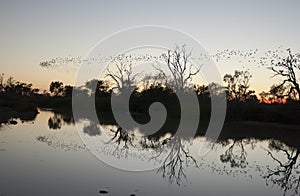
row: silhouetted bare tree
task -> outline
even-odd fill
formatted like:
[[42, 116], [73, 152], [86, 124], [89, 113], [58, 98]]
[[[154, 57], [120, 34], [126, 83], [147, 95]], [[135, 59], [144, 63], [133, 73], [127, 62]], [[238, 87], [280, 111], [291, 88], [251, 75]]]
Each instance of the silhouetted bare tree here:
[[274, 59], [272, 60], [271, 61], [271, 67], [267, 67], [275, 73], [273, 77], [278, 76], [282, 77], [283, 79], [282, 84], [281, 82], [280, 86], [285, 86], [288, 84], [290, 84], [289, 88], [288, 95], [296, 91], [298, 101], [300, 98], [300, 87], [299, 80], [297, 75], [297, 71], [300, 71], [300, 64], [299, 62], [300, 58], [300, 54], [292, 54], [291, 50], [289, 48], [288, 51], [288, 55], [286, 58], [280, 59], [277, 63]]
[[130, 91], [136, 88], [136, 84], [135, 84], [137, 76], [140, 74], [138, 73], [133, 73], [132, 66], [134, 59], [132, 59], [128, 56], [123, 55], [119, 55], [112, 60], [112, 65], [106, 69], [107, 75], [106, 73], [106, 77], [108, 77], [113, 80], [115, 86], [112, 88], [116, 88], [120, 93], [124, 93], [126, 91]]
[[193, 77], [199, 73], [202, 65], [196, 65], [191, 62], [192, 58], [192, 51], [188, 50], [186, 45], [182, 45], [181, 47], [177, 46], [172, 50], [168, 50], [167, 53], [165, 53], [161, 55], [161, 59], [166, 63], [168, 69], [171, 73], [171, 77], [167, 75], [166, 71], [163, 70], [159, 64], [154, 64], [154, 68], [160, 73], [158, 73], [161, 78], [163, 78], [165, 85], [173, 88], [180, 92], [182, 92], [191, 87], [190, 83]]

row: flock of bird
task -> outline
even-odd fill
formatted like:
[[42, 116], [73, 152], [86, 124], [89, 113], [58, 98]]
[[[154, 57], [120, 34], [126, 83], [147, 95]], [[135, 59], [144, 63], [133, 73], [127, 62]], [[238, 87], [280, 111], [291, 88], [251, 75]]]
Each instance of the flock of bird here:
[[[280, 46], [274, 50], [261, 51], [257, 49], [241, 50], [230, 49], [218, 50], [215, 53], [208, 56], [205, 54], [198, 54], [199, 60], [203, 61], [207, 60], [211, 58], [217, 63], [221, 63], [226, 61], [231, 60], [235, 63], [260, 66], [271, 66], [271, 63], [278, 61], [284, 58], [287, 54], [286, 50], [281, 46]], [[151, 62], [149, 61], [155, 62], [159, 61], [163, 61], [163, 55], [158, 56], [147, 54], [134, 55], [132, 54], [128, 55], [122, 54], [115, 57], [105, 57], [100, 55], [97, 56], [84, 58], [80, 56], [74, 57], [70, 55], [66, 57], [56, 57], [49, 60], [44, 61], [40, 62], [40, 67], [51, 68], [59, 68], [71, 66], [79, 66], [82, 64], [106, 63], [110, 61], [113, 62], [118, 61], [122, 61], [130, 63]], [[197, 54], [193, 54], [193, 56], [197, 56]]]
[[212, 57], [217, 63], [221, 61], [232, 60], [241, 64], [254, 65], [261, 67], [271, 66], [272, 62], [277, 62], [284, 58], [287, 54], [286, 50], [283, 49], [283, 46], [280, 46], [274, 50], [261, 51], [257, 49], [243, 50], [232, 50], [228, 49], [222, 50], [218, 50]]

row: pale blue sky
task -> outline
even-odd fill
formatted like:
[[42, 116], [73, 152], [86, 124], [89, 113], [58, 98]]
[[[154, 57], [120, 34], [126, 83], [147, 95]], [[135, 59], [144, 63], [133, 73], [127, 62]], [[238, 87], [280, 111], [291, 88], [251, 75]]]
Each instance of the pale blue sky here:
[[[42, 69], [39, 65], [40, 61], [51, 59], [58, 56], [83, 56], [101, 39], [116, 31], [135, 26], [144, 25], [164, 25], [179, 29], [195, 37], [210, 53], [220, 49], [258, 49], [263, 50], [274, 49], [279, 46], [290, 47], [295, 51], [300, 51], [300, 27], [299, 23], [300, 17], [300, 1], [294, 0], [283, 0], [221, 1], [132, 1], [40, 1], [25, 1], [1, 0], [0, 5], [0, 27], [1, 31], [0, 42], [0, 59], [1, 72], [26, 82], [31, 82], [38, 87], [45, 88], [53, 80], [60, 80], [72, 84], [76, 73]], [[267, 70], [253, 68], [253, 87], [260, 91], [268, 88], [270, 82]], [[219, 65], [221, 72], [232, 72], [235, 68], [240, 69], [239, 65]]]

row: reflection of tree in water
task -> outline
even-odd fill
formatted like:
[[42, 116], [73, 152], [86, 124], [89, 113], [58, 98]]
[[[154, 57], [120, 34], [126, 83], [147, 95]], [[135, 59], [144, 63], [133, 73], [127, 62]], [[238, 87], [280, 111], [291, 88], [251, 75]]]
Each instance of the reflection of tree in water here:
[[53, 130], [59, 129], [61, 128], [63, 124], [68, 124], [66, 125], [74, 124], [74, 119], [72, 115], [70, 114], [64, 114], [54, 113], [54, 115], [48, 119], [48, 125], [49, 129], [55, 129]]
[[224, 168], [219, 167], [219, 169], [215, 164], [211, 167], [213, 171], [217, 172], [219, 174], [224, 174], [228, 175], [232, 174], [234, 176], [239, 173], [244, 175], [248, 174], [249, 177], [252, 178], [252, 172], [259, 172], [260, 174], [266, 181], [267, 186], [272, 185], [276, 185], [280, 187], [283, 191], [283, 195], [299, 195], [300, 179], [300, 164], [298, 160], [300, 152], [298, 148], [289, 146], [282, 142], [277, 140], [270, 140], [268, 148], [264, 148], [267, 152], [268, 156], [275, 162], [275, 166], [266, 165], [262, 164], [257, 164], [255, 160], [253, 164], [248, 163], [247, 156], [246, 145], [251, 144], [253, 150], [255, 143], [263, 140], [249, 139], [244, 139], [240, 140], [234, 139], [231, 142], [228, 140], [220, 142], [222, 147], [229, 146], [225, 151], [220, 157], [221, 162], [230, 164], [231, 170]]
[[[212, 172], [221, 175], [235, 176], [240, 175], [252, 178], [253, 172], [259, 172], [266, 181], [268, 185], [277, 185], [282, 189], [284, 195], [297, 195], [299, 192], [300, 176], [300, 164], [298, 160], [300, 151], [296, 148], [290, 147], [281, 142], [272, 140], [266, 150], [269, 156], [277, 165], [272, 167], [268, 166], [252, 164], [248, 163], [247, 158], [247, 154], [248, 145], [253, 145], [262, 140], [252, 139], [242, 139], [234, 138], [221, 141], [215, 145], [225, 149], [219, 158], [224, 165], [214, 162], [208, 162], [204, 160], [196, 160], [191, 154], [189, 150], [188, 140], [193, 138], [185, 139], [177, 135], [166, 135], [158, 134], [154, 136], [138, 136], [130, 131], [124, 130], [119, 126], [115, 129], [110, 131], [108, 135], [111, 138], [107, 141], [104, 141], [103, 151], [110, 156], [114, 156], [117, 158], [127, 158], [132, 157], [147, 161], [154, 161], [159, 164], [157, 172], [171, 184], [181, 185], [183, 181], [187, 179], [186, 169], [191, 166], [196, 168], [203, 166], [212, 170]], [[85, 146], [75, 142], [69, 142], [57, 136], [51, 136], [41, 136], [37, 137], [37, 141], [45, 143], [49, 146], [62, 149], [66, 151], [71, 151], [86, 150]], [[68, 122], [72, 123], [71, 118], [58, 114], [54, 114], [48, 121], [49, 128], [59, 127], [63, 124]], [[96, 123], [90, 121], [82, 130], [90, 136], [96, 136], [101, 134], [100, 130]], [[149, 150], [145, 157], [140, 157], [140, 154], [134, 154], [132, 150]]]
[[[300, 151], [296, 148], [293, 148], [289, 147], [282, 143], [278, 141], [271, 141], [269, 145], [270, 150], [265, 149], [267, 150], [269, 156], [278, 164], [277, 166], [271, 169], [272, 168], [267, 167], [267, 173], [263, 176], [266, 180], [268, 185], [269, 181], [270, 182], [276, 185], [280, 186], [283, 191], [283, 195], [286, 195], [288, 191], [290, 191], [289, 195], [290, 194], [298, 195], [300, 180], [300, 163], [297, 164], [298, 159]], [[272, 151], [275, 151], [279, 153], [279, 152], [284, 154], [286, 159], [282, 160], [273, 154]]]
[[221, 151], [226, 150], [222, 153], [220, 153], [219, 157], [220, 162], [213, 160], [211, 163], [205, 162], [204, 165], [206, 168], [210, 168], [213, 173], [220, 175], [225, 175], [235, 177], [239, 175], [252, 179], [253, 177], [253, 170], [255, 170], [255, 166], [250, 165], [247, 160], [247, 148], [250, 144], [251, 149], [254, 149], [257, 141], [256, 139], [247, 138], [243, 139], [239, 138], [234, 138], [230, 139], [220, 140], [213, 145], [213, 149], [217, 151]]
[[101, 135], [101, 133], [100, 129], [97, 124], [96, 122], [90, 121], [89, 124], [83, 127], [83, 132], [91, 136], [94, 136]]
[[[165, 137], [161, 136], [141, 136], [139, 137], [135, 134], [118, 127], [116, 131], [111, 129], [109, 130], [114, 133], [111, 135], [111, 139], [107, 142], [105, 142], [105, 146], [101, 149], [107, 154], [113, 156], [117, 158], [127, 158], [131, 156], [150, 162], [159, 163], [160, 165], [158, 169], [157, 168], [157, 173], [162, 173], [162, 177], [168, 179], [170, 184], [177, 183], [175, 184], [181, 185], [182, 180], [187, 178], [185, 167], [192, 165], [198, 168], [198, 164], [196, 159], [192, 156], [189, 150], [188, 142], [180, 136], [169, 136]], [[135, 154], [134, 150], [135, 151], [143, 151], [147, 154]], [[115, 146], [109, 145], [110, 144], [115, 144]]]
[[117, 127], [119, 128], [115, 131], [111, 129], [110, 131], [115, 133], [114, 134], [114, 135], [111, 140], [106, 143], [116, 142], [119, 147], [121, 143], [124, 142], [123, 148], [129, 149], [128, 143], [129, 144], [133, 147], [135, 147], [135, 145], [133, 143], [134, 135], [133, 133], [129, 133], [129, 132], [125, 130], [120, 127]]
[[49, 118], [48, 123], [49, 128], [52, 129], [60, 129], [62, 125], [62, 122], [61, 118], [57, 117], [59, 116], [55, 114], [54, 116]]
[[246, 159], [247, 159], [247, 153], [245, 150], [243, 140], [234, 140], [229, 146], [229, 148], [223, 153], [225, 154], [220, 155], [220, 158], [221, 162], [226, 163], [230, 163], [230, 166], [234, 168], [237, 167], [241, 168], [245, 168], [246, 167], [248, 163]]
[[134, 133], [130, 133], [129, 131], [123, 129], [119, 126], [118, 125], [117, 130], [110, 129], [110, 132], [114, 133], [110, 135], [108, 134], [106, 135], [112, 138], [108, 141], [105, 141], [104, 144], [105, 144], [102, 148], [102, 152], [110, 156], [113, 156], [119, 159], [122, 158], [127, 158], [130, 156], [134, 156], [135, 158], [135, 155], [130, 152], [131, 148], [136, 148], [137, 146], [133, 144], [135, 136]]
[[157, 172], [162, 174], [163, 178], [167, 178], [172, 185], [175, 181], [179, 186], [183, 179], [187, 178], [185, 171], [184, 166], [188, 167], [191, 163], [198, 168], [198, 164], [195, 158], [191, 155], [187, 146], [187, 142], [181, 136], [175, 136], [160, 140], [154, 137], [145, 137], [141, 142], [143, 148], [150, 148], [155, 149], [155, 155], [150, 158], [150, 160], [157, 160], [162, 157], [162, 165], [158, 168]]

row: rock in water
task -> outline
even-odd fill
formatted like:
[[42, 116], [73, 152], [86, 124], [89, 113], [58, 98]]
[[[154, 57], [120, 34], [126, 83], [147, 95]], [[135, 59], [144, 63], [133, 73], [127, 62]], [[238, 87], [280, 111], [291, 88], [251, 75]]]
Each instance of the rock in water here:
[[109, 192], [105, 190], [100, 190], [99, 193], [102, 194], [107, 194]]
[[17, 124], [17, 121], [13, 120], [10, 120], [9, 123], [15, 125]]

